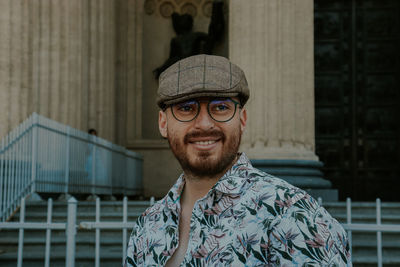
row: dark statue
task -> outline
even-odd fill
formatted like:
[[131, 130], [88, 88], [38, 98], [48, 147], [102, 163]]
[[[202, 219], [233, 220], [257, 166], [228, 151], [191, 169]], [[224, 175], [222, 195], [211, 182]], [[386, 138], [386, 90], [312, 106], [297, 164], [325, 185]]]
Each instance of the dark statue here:
[[214, 0], [212, 10], [211, 20], [208, 31], [208, 34], [203, 32], [192, 32], [193, 24], [193, 17], [188, 14], [181, 15], [174, 12], [172, 15], [172, 24], [177, 36], [172, 39], [170, 45], [170, 53], [169, 58], [165, 61], [163, 65], [155, 69], [153, 72], [157, 79], [163, 71], [173, 64], [181, 59], [194, 55], [201, 54], [212, 54], [214, 46], [223, 37], [224, 27], [223, 4], [224, 4], [223, 0]]

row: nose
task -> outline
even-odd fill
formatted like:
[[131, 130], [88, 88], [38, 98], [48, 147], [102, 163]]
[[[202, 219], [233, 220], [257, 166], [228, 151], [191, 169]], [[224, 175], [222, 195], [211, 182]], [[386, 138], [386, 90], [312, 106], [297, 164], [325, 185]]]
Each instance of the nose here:
[[200, 103], [200, 108], [199, 113], [195, 119], [195, 128], [203, 130], [208, 130], [214, 128], [215, 122], [210, 116], [207, 110], [207, 103]]

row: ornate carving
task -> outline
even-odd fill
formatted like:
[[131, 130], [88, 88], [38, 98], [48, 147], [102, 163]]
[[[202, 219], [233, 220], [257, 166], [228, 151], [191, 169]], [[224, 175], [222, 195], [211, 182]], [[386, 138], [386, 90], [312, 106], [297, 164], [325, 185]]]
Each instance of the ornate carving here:
[[[178, 11], [182, 14], [190, 14], [194, 18], [200, 15], [207, 17], [211, 17], [212, 13], [212, 0], [145, 0], [144, 5], [144, 10], [147, 15], [157, 15], [161, 16], [165, 18], [170, 18], [173, 12], [177, 12]], [[225, 4], [224, 13], [227, 12]]]
[[188, 14], [192, 16], [192, 17], [196, 17], [197, 15], [197, 7], [191, 3], [187, 3], [183, 5], [182, 4], [181, 10], [181, 14]]
[[144, 9], [146, 14], [150, 15], [154, 13], [156, 6], [155, 0], [146, 0], [144, 4]]
[[159, 8], [160, 14], [165, 18], [170, 18], [173, 12], [175, 12], [175, 8], [173, 4], [171, 2], [167, 1], [167, 2], [162, 3]]
[[203, 15], [207, 17], [211, 17], [212, 13], [212, 1], [208, 1], [206, 2], [205, 2], [202, 8], [203, 14]]

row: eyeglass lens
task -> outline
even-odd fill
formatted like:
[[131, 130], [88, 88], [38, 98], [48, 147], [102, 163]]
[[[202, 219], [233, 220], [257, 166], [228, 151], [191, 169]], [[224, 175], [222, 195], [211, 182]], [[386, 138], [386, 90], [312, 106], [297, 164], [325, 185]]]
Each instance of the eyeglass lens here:
[[[228, 98], [229, 99], [214, 99], [209, 102], [207, 106], [208, 112], [211, 117], [215, 120], [221, 122], [229, 121], [234, 115], [236, 111], [236, 106], [238, 103]], [[172, 112], [175, 118], [180, 121], [187, 122], [192, 120], [196, 118], [199, 113], [200, 109], [200, 105], [199, 101], [195, 100], [191, 100], [176, 104], [172, 106]]]

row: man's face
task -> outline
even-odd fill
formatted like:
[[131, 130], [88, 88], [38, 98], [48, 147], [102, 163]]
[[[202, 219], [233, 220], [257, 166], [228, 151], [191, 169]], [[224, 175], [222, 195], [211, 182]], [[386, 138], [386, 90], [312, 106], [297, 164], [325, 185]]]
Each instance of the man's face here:
[[212, 176], [222, 174], [232, 164], [236, 157], [239, 147], [242, 134], [246, 124], [247, 115], [246, 110], [237, 108], [236, 112], [233, 118], [226, 122], [218, 122], [212, 119], [207, 110], [207, 104], [209, 99], [203, 97], [200, 102], [200, 110], [198, 116], [193, 120], [189, 122], [181, 122], [175, 119], [170, 108], [159, 112], [159, 127], [161, 135], [168, 139], [172, 151], [180, 163], [185, 173], [194, 175], [198, 177]]

